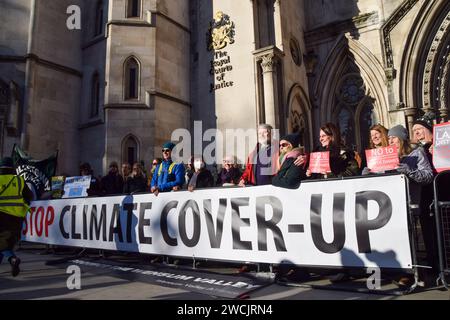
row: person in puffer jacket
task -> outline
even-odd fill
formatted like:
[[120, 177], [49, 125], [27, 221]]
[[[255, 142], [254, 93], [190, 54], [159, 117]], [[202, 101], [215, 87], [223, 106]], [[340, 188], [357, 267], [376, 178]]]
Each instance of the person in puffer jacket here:
[[306, 179], [306, 172], [305, 165], [301, 166], [294, 165], [294, 163], [297, 158], [303, 154], [298, 147], [300, 140], [299, 134], [291, 134], [283, 137], [280, 141], [280, 153], [279, 162], [281, 166], [279, 170], [272, 180], [272, 184], [275, 186], [280, 187], [291, 189], [295, 189], [299, 187], [302, 180]]

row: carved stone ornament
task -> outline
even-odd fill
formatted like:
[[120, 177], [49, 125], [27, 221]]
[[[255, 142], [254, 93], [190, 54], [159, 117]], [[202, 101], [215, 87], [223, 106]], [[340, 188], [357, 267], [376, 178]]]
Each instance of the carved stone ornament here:
[[230, 21], [230, 17], [222, 12], [223, 11], [219, 11], [215, 14], [214, 21], [210, 22], [210, 26], [209, 30], [207, 34], [208, 50], [220, 50], [224, 48], [229, 44], [232, 44], [236, 41], [234, 40], [235, 34], [235, 27], [234, 22]]

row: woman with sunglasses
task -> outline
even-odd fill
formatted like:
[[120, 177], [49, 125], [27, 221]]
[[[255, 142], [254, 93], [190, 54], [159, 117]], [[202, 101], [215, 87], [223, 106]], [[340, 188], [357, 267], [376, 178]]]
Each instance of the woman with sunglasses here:
[[303, 154], [298, 146], [300, 141], [300, 137], [299, 134], [291, 134], [287, 135], [280, 140], [280, 153], [279, 162], [281, 166], [279, 170], [272, 180], [272, 184], [275, 186], [292, 189], [298, 188], [302, 180], [306, 179], [306, 171], [305, 166], [298, 166], [294, 163], [297, 158]]
[[315, 152], [321, 152], [330, 151], [330, 158], [329, 160], [331, 172], [323, 172], [319, 174], [311, 174], [308, 169], [307, 175], [315, 179], [333, 178], [359, 175], [359, 167], [357, 161], [356, 162], [354, 152], [350, 150], [342, 143], [340, 131], [338, 127], [332, 123], [327, 123], [320, 128], [320, 137], [319, 135], [320, 146], [315, 149]]

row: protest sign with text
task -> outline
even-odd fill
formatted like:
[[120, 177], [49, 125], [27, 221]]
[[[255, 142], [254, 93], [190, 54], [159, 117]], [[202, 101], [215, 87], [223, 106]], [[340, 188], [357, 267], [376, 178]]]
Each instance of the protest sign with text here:
[[310, 159], [309, 170], [313, 173], [326, 173], [331, 172], [330, 164], [329, 159], [330, 161], [330, 152], [328, 151], [326, 152], [314, 152], [310, 154]]
[[433, 142], [434, 140], [433, 149], [433, 164], [437, 171], [439, 172], [450, 169], [450, 122], [439, 124], [434, 126], [433, 133]]
[[379, 148], [366, 150], [367, 167], [370, 169], [370, 172], [384, 172], [390, 170], [394, 170], [399, 166], [399, 161], [398, 150], [396, 146], [390, 146], [386, 147]]

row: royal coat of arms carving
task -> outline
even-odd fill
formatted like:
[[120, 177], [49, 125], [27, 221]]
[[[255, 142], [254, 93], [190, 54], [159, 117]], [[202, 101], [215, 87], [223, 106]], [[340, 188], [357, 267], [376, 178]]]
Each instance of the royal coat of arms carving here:
[[215, 15], [213, 20], [210, 24], [209, 32], [207, 34], [208, 51], [215, 50], [219, 50], [225, 48], [229, 44], [234, 44], [235, 28], [234, 22], [230, 21], [230, 17], [222, 12], [223, 11], [218, 11]]

